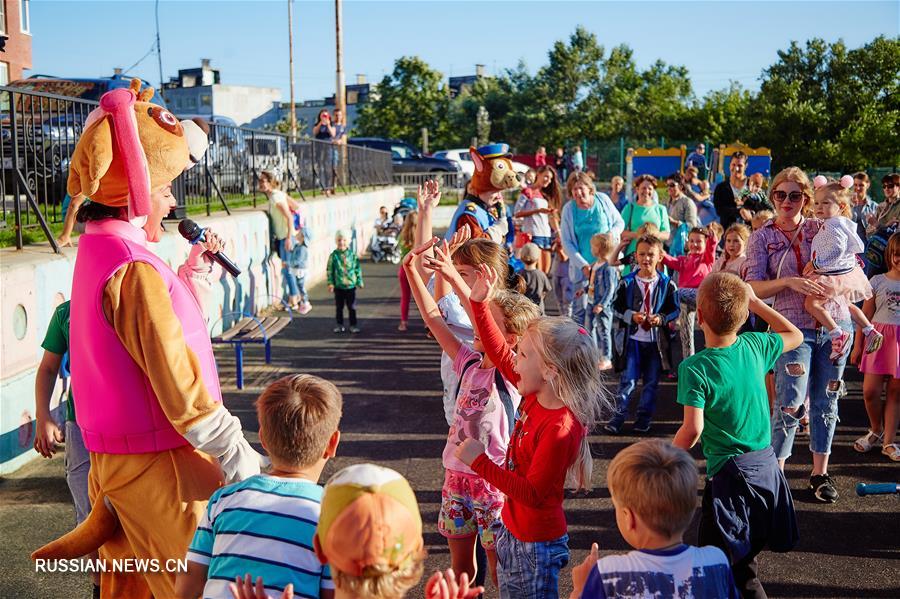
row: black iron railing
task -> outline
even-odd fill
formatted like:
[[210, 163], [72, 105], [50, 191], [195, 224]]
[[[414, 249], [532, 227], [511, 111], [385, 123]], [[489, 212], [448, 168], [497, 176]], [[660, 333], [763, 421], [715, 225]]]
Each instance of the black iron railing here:
[[[173, 186], [180, 205], [176, 214], [205, 209], [207, 213], [239, 204], [253, 203], [264, 196], [258, 191], [259, 174], [264, 170], [272, 171], [282, 180], [282, 188], [304, 198], [334, 191], [339, 192], [361, 187], [392, 184], [391, 153], [372, 149], [300, 138], [292, 139], [286, 134], [210, 123], [210, 146], [202, 162], [176, 180]], [[23, 230], [40, 226], [53, 248], [58, 251], [50, 225], [63, 222], [69, 164], [87, 116], [99, 103], [69, 97], [0, 86], [0, 163], [3, 167], [0, 182], [0, 229], [14, 229], [17, 248], [23, 247]]]

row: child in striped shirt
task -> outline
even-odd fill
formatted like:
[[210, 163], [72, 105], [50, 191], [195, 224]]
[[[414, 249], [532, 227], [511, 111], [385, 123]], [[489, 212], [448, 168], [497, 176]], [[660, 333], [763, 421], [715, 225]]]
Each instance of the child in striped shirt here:
[[323, 489], [317, 482], [328, 459], [334, 457], [340, 436], [338, 427], [342, 411], [342, 395], [332, 383], [311, 375], [299, 374], [281, 378], [266, 389], [256, 402], [260, 441], [270, 456], [272, 464], [270, 471], [219, 489], [211, 497], [187, 553], [188, 567], [176, 580], [176, 592], [181, 599], [232, 597], [227, 585], [248, 572], [263, 577], [268, 593], [280, 595], [289, 584], [297, 596], [334, 598], [334, 587], [328, 566], [321, 565], [315, 553], [313, 539], [319, 519]]

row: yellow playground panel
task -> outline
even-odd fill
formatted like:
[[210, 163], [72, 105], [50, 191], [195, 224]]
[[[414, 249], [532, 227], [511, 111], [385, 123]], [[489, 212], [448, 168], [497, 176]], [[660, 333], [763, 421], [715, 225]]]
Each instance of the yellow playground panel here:
[[734, 153], [741, 151], [748, 156], [748, 160], [746, 172], [747, 175], [753, 174], [759, 172], [767, 179], [771, 177], [771, 164], [772, 160], [771, 149], [764, 147], [754, 148], [738, 142], [729, 145], [721, 144], [717, 150], [717, 166], [716, 173], [723, 177], [728, 176], [731, 157]]
[[666, 148], [629, 148], [626, 157], [626, 169], [629, 181], [642, 174], [649, 174], [661, 179], [675, 172], [683, 172], [683, 167], [686, 156], [686, 146], [682, 145], [678, 147]]

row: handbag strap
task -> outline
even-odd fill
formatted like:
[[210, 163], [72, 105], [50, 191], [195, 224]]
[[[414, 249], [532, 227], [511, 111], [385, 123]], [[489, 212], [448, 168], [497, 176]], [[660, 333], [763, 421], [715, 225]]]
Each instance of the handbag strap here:
[[[793, 246], [799, 235], [802, 227], [805, 222], [804, 218], [798, 225], [785, 251], [779, 261], [776, 270], [776, 274], [775, 278], [776, 280], [781, 278], [781, 273], [783, 265], [787, 255], [793, 251]], [[776, 294], [772, 304], [772, 308], [775, 309], [775, 305], [777, 301], [778, 294]], [[800, 266], [798, 263], [798, 269]]]

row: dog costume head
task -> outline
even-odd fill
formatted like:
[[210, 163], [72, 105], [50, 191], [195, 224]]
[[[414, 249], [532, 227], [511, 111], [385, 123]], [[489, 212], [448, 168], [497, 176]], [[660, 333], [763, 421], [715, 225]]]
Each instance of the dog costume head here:
[[151, 210], [150, 194], [174, 180], [178, 175], [201, 159], [208, 145], [207, 126], [201, 121], [179, 121], [167, 110], [148, 101], [154, 94], [152, 87], [140, 92], [140, 79], [132, 79], [130, 88], [113, 89], [101, 97], [100, 106], [91, 112], [85, 122], [83, 132], [72, 156], [67, 191], [71, 197], [88, 196], [92, 201], [113, 207], [129, 206], [129, 217], [147, 216]]
[[468, 188], [472, 194], [477, 196], [484, 193], [503, 191], [507, 189], [517, 188], [519, 184], [518, 176], [512, 166], [509, 156], [509, 145], [502, 143], [483, 146], [479, 148], [470, 147], [470, 154], [475, 166], [475, 171]]

